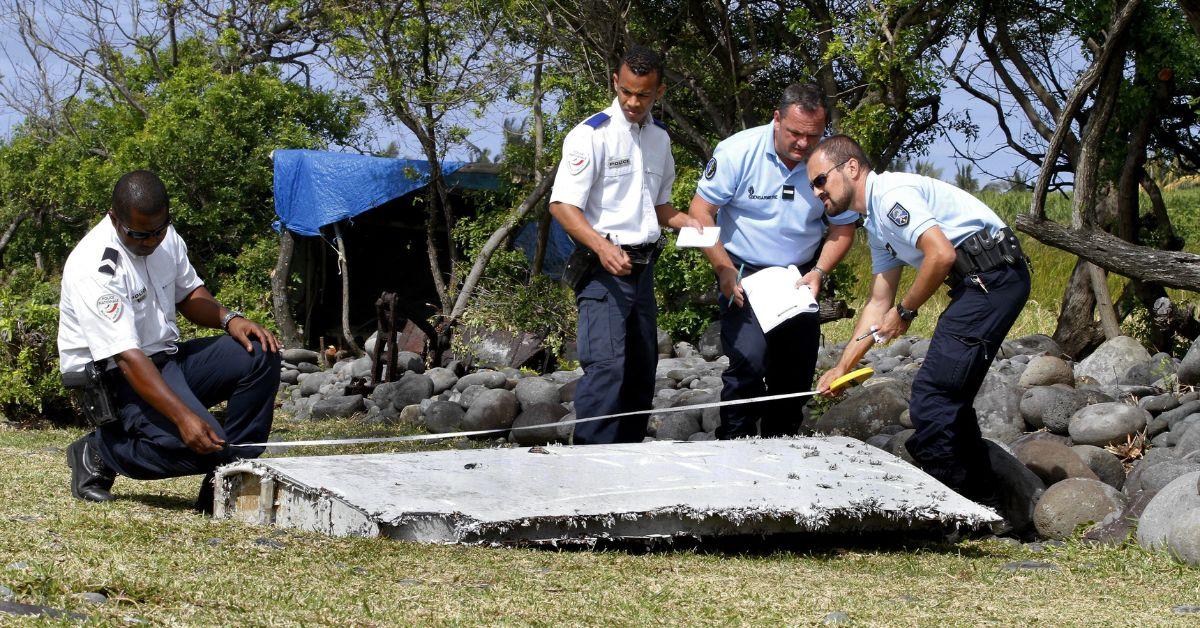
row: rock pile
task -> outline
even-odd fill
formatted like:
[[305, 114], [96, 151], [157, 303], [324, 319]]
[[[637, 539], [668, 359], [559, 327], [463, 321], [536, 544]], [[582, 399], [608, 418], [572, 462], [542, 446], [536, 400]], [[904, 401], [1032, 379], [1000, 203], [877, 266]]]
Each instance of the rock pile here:
[[[1001, 479], [1007, 519], [1023, 534], [1059, 540], [1082, 530], [1087, 539], [1105, 543], [1123, 543], [1134, 529], [1142, 546], [1165, 548], [1182, 561], [1200, 565], [1200, 426], [1200, 393], [1188, 388], [1200, 382], [1200, 338], [1181, 361], [1164, 354], [1150, 355], [1136, 340], [1122, 336], [1108, 341], [1086, 359], [1072, 364], [1050, 337], [1035, 335], [1007, 340], [985, 379], [975, 404], [982, 433], [989, 441], [991, 460]], [[322, 371], [316, 352], [294, 349], [283, 352], [282, 410], [303, 421], [362, 415], [368, 423], [413, 423], [433, 433], [488, 429], [502, 430], [488, 437], [526, 446], [569, 441], [574, 426], [554, 424], [574, 420], [574, 391], [581, 369], [537, 375], [512, 369], [465, 372], [458, 363], [426, 370], [419, 355], [400, 353], [398, 381], [378, 385], [369, 395], [351, 394], [370, 379], [370, 358], [346, 359]], [[913, 381], [930, 341], [910, 336], [872, 350], [864, 360], [877, 374], [815, 417], [805, 410], [803, 432], [851, 436], [907, 459], [904, 443], [913, 431], [907, 407]], [[657, 410], [719, 401], [722, 372], [727, 365], [714, 324], [702, 337], [699, 349], [661, 333], [653, 408]], [[691, 441], [713, 439], [720, 411], [711, 409], [650, 414], [647, 438]], [[828, 345], [818, 355], [819, 370], [834, 365], [844, 345]], [[547, 427], [504, 431], [539, 424]]]

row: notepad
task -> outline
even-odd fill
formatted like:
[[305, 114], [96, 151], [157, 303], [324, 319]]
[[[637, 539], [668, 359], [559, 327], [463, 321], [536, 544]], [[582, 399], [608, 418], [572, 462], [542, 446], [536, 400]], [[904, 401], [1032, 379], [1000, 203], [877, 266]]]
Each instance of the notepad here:
[[714, 246], [717, 242], [720, 232], [719, 227], [714, 226], [706, 227], [702, 234], [699, 230], [693, 227], [681, 227], [676, 243], [676, 246], [680, 248], [704, 248]]
[[801, 274], [795, 265], [785, 267], [768, 267], [742, 279], [741, 285], [762, 329], [765, 334], [785, 321], [799, 314], [818, 312], [819, 308], [810, 288], [806, 285], [797, 288], [796, 284], [801, 278]]

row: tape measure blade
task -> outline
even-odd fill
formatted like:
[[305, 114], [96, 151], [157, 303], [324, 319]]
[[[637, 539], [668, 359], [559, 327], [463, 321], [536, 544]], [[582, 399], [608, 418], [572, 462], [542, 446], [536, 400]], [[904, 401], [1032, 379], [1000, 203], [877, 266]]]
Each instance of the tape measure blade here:
[[846, 374], [834, 380], [829, 388], [834, 391], [849, 387], [854, 384], [863, 382], [874, 374], [873, 368], [868, 367], [864, 367]]

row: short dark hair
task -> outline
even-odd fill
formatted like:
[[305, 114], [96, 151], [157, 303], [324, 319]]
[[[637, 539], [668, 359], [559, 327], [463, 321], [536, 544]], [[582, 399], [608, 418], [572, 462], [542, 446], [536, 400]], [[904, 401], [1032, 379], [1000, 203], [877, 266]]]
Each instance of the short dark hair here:
[[663, 83], [665, 69], [663, 59], [659, 54], [648, 48], [634, 43], [625, 53], [618, 68], [618, 73], [621, 66], [627, 67], [632, 73], [638, 76], [647, 76], [652, 72], [656, 74], [659, 84]]
[[112, 200], [112, 207], [119, 220], [128, 221], [134, 212], [144, 215], [156, 215], [169, 209], [169, 198], [164, 184], [156, 174], [147, 170], [136, 170], [123, 175], [118, 181], [114, 188]]
[[785, 88], [781, 96], [777, 109], [781, 115], [785, 115], [789, 107], [797, 106], [803, 111], [809, 113], [815, 112], [820, 109], [825, 111], [827, 116], [828, 109], [824, 93], [820, 87], [812, 83], [794, 83]]
[[845, 162], [851, 158], [856, 159], [865, 169], [872, 169], [871, 164], [860, 144], [847, 135], [840, 134], [829, 137], [820, 142], [813, 154], [825, 154], [830, 162], [837, 164]]

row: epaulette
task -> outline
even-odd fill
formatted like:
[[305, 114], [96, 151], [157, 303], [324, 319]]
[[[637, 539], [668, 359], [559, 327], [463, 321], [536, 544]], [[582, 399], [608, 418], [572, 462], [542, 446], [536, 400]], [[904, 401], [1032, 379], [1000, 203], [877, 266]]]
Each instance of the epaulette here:
[[654, 117], [653, 123], [664, 131], [668, 131], [667, 125], [662, 121]]
[[604, 112], [600, 112], [592, 116], [583, 122], [583, 124], [592, 127], [593, 129], [597, 129], [604, 123], [610, 119], [610, 115]]
[[115, 276], [116, 271], [120, 258], [117, 250], [111, 247], [107, 247], [104, 251], [98, 271], [101, 273]]

